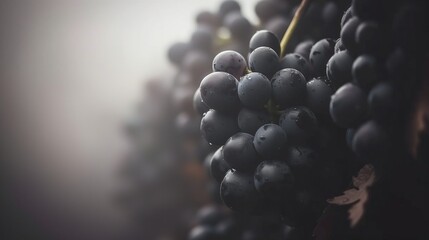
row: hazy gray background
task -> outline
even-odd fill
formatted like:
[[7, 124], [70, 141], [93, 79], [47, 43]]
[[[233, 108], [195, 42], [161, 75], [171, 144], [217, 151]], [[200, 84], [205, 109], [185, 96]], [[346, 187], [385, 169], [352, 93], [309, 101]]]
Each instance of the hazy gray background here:
[[[214, 0], [149, 1], [137, 0], [99, 1], [95, 0], [77, 1], [19, 0], [14, 1], [1, 1], [0, 7], [1, 119], [1, 175], [3, 179], [1, 216], [2, 220], [2, 239], [8, 234], [14, 233], [25, 239], [41, 237], [45, 239], [121, 239], [128, 224], [127, 219], [120, 210], [115, 208], [111, 200], [111, 194], [119, 185], [115, 172], [121, 161], [121, 157], [127, 150], [127, 144], [120, 131], [121, 124], [139, 98], [143, 80], [153, 76], [172, 76], [174, 71], [166, 60], [166, 48], [177, 40], [187, 41], [195, 25], [194, 16], [201, 9], [216, 10], [220, 1]], [[255, 0], [240, 1], [247, 16], [254, 21], [253, 8]]]

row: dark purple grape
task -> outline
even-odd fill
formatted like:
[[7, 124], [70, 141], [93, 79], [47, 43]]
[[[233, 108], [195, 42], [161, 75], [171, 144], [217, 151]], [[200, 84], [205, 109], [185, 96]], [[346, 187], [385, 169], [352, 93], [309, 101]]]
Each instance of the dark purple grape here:
[[207, 205], [198, 210], [197, 214], [196, 215], [196, 222], [200, 225], [204, 225], [213, 226], [224, 219], [225, 218], [225, 214], [223, 210], [218, 206], [212, 205]]
[[394, 88], [392, 84], [388, 82], [381, 82], [372, 88], [368, 96], [368, 102], [371, 115], [375, 120], [382, 122], [391, 121], [395, 121], [395, 115], [396, 113], [394, 92]]
[[200, 51], [194, 50], [192, 50], [188, 52], [183, 60], [182, 67], [183, 70], [189, 73], [192, 79], [196, 82], [196, 81], [200, 81], [203, 77], [211, 72], [211, 58], [208, 53]]
[[349, 50], [355, 53], [359, 51], [355, 36], [356, 36], [356, 31], [358, 27], [361, 22], [357, 17], [352, 17], [343, 27], [341, 30], [341, 39], [344, 46]]
[[237, 12], [241, 12], [241, 8], [239, 3], [237, 1], [233, 0], [224, 0], [220, 5], [218, 13], [221, 19], [222, 19], [227, 15], [230, 13]]
[[193, 106], [194, 108], [198, 113], [201, 116], [208, 111], [209, 111], [209, 108], [203, 101], [200, 94], [200, 89], [198, 88], [195, 92], [193, 99]]
[[304, 57], [299, 54], [295, 53], [289, 53], [284, 56], [280, 61], [280, 68], [283, 69], [288, 68], [292, 68], [297, 70], [303, 74], [307, 81], [311, 79], [313, 75], [313, 71], [311, 66], [309, 62]]
[[361, 22], [356, 31], [355, 40], [358, 45], [360, 50], [365, 53], [380, 53], [380, 51], [383, 47], [383, 44], [386, 44], [384, 40], [383, 39], [383, 34], [380, 29], [378, 23], [369, 21], [365, 21], [367, 22]]
[[271, 122], [271, 118], [269, 114], [266, 110], [256, 110], [244, 108], [242, 109], [241, 109], [238, 115], [238, 125], [241, 131], [247, 133], [254, 135], [259, 128], [263, 125], [267, 124]]
[[254, 182], [256, 190], [263, 194], [265, 196], [271, 198], [276, 198], [283, 197], [291, 195], [294, 187], [295, 179], [289, 166], [283, 161], [275, 160], [270, 161], [264, 161], [260, 163], [256, 170], [254, 177]]
[[355, 83], [364, 89], [369, 89], [378, 81], [378, 77], [377, 62], [376, 58], [370, 55], [364, 54], [356, 58], [352, 66], [352, 70], [353, 82]]
[[341, 11], [338, 5], [333, 1], [326, 2], [323, 7], [322, 16], [324, 23], [328, 25], [331, 28], [336, 28], [332, 25], [338, 25], [338, 23], [341, 19], [342, 15], [341, 16]]
[[213, 109], [225, 112], [229, 112], [238, 110], [240, 103], [238, 96], [237, 90], [238, 86], [238, 82], [236, 78], [232, 75], [228, 73], [222, 72], [213, 72], [206, 76], [201, 82], [200, 87], [201, 97], [206, 104], [212, 109]]
[[332, 97], [330, 104], [330, 114], [334, 122], [338, 125], [342, 127], [347, 128], [355, 127], [359, 124], [365, 119], [367, 111], [367, 99], [366, 95], [362, 89], [355, 85], [351, 83], [347, 83], [337, 90], [335, 94]]
[[318, 122], [313, 112], [305, 107], [294, 107], [288, 109], [281, 115], [279, 120], [279, 124], [286, 134], [290, 143], [299, 145], [304, 144], [308, 144], [311, 139], [316, 135], [318, 127]]
[[279, 16], [271, 19], [266, 23], [265, 28], [266, 29], [276, 35], [278, 39], [282, 39], [283, 36], [291, 21], [290, 19], [283, 16]]
[[235, 169], [239, 171], [248, 172], [253, 172], [254, 170], [260, 162], [260, 158], [257, 153], [253, 144], [254, 137], [247, 133], [238, 133], [229, 138], [225, 144], [223, 148], [223, 155], [225, 160], [231, 168]]
[[219, 27], [220, 22], [217, 15], [209, 11], [200, 11], [202, 12], [198, 13], [195, 19], [197, 24], [201, 25], [205, 25], [210, 27], [213, 29], [215, 29]]
[[247, 213], [253, 213], [258, 210], [259, 207], [262, 203], [262, 199], [260, 195], [256, 190], [254, 184], [253, 177], [253, 173], [244, 173], [239, 171], [231, 170], [227, 172], [227, 173], [221, 184], [220, 192], [221, 198], [225, 205], [235, 211]]
[[312, 40], [306, 40], [301, 42], [295, 47], [294, 52], [295, 53], [300, 54], [300, 55], [308, 60], [310, 59], [310, 55], [311, 49], [314, 44], [314, 41]]
[[311, 110], [318, 116], [320, 116], [323, 118], [329, 118], [329, 107], [331, 96], [333, 93], [332, 89], [326, 84], [326, 82], [321, 79], [313, 79], [306, 84], [307, 93], [306, 94], [306, 106]]
[[322, 76], [326, 76], [326, 65], [333, 54], [334, 56], [335, 41], [332, 39], [326, 38], [328, 39], [323, 39], [319, 41], [312, 46], [309, 59], [311, 64], [313, 68], [314, 75], [317, 77]]
[[183, 61], [186, 55], [190, 49], [191, 48], [189, 44], [187, 43], [178, 42], [170, 46], [170, 47], [168, 50], [168, 57], [170, 61], [178, 66], [182, 65], [182, 61]]
[[291, 168], [293, 174], [295, 177], [295, 182], [300, 186], [309, 186], [313, 184], [315, 179], [314, 177], [311, 177], [316, 175], [318, 160], [317, 153], [313, 149], [306, 147], [298, 146], [289, 148], [285, 157], [286, 164]]
[[216, 230], [211, 226], [195, 226], [191, 231], [189, 235], [188, 240], [217, 240], [218, 238], [218, 236]]
[[283, 14], [288, 12], [290, 9], [290, 7], [288, 3], [275, 0], [261, 0], [256, 3], [255, 8], [255, 12], [258, 17], [261, 21], [263, 23], [265, 23], [274, 17], [279, 16]]
[[224, 24], [228, 29], [233, 39], [236, 39], [242, 42], [248, 42], [254, 32], [254, 29], [249, 20], [240, 13], [238, 12], [232, 12], [227, 15], [225, 19]]
[[272, 49], [268, 47], [260, 47], [256, 49], [249, 55], [249, 64], [250, 68], [253, 72], [257, 72], [261, 73], [270, 79], [279, 69], [280, 67], [279, 58], [276, 52]]
[[199, 26], [198, 26], [196, 30], [192, 33], [190, 42], [191, 42], [192, 47], [199, 50], [205, 51], [210, 53], [212, 50], [214, 35], [211, 28], [209, 26], [201, 25]]
[[226, 72], [232, 75], [237, 79], [240, 79], [241, 76], [243, 76], [247, 65], [245, 60], [243, 56], [239, 53], [235, 51], [229, 50], [225, 51], [223, 51], [216, 55], [213, 60], [212, 68], [214, 72]]
[[328, 83], [330, 87], [331, 87], [335, 90], [337, 89], [345, 83], [352, 81], [352, 76], [351, 72], [352, 66], [354, 59], [347, 49], [346, 51], [341, 51], [333, 55], [329, 60], [326, 67], [326, 75], [328, 79]]
[[287, 136], [281, 127], [275, 124], [266, 124], [259, 128], [255, 134], [253, 142], [255, 148], [258, 153], [265, 159], [272, 159], [280, 155], [284, 150], [286, 146], [287, 142]]
[[272, 49], [279, 55], [280, 55], [280, 44], [279, 40], [276, 36], [276, 35], [271, 32], [267, 30], [260, 30], [255, 33], [250, 40], [249, 45], [249, 53], [253, 52], [256, 48], [261, 47], [268, 47]]
[[220, 183], [223, 179], [227, 171], [231, 168], [225, 160], [223, 154], [223, 146], [219, 148], [218, 148], [211, 158], [210, 161], [210, 174], [214, 179]]
[[200, 127], [202, 134], [207, 141], [212, 144], [218, 145], [222, 145], [233, 135], [239, 131], [237, 123], [236, 116], [231, 115], [219, 112], [215, 110], [209, 110], [204, 116], [201, 121]]
[[229, 218], [221, 222], [216, 225], [216, 230], [219, 237], [219, 239], [232, 240], [237, 239], [241, 232], [241, 229], [240, 222], [236, 220], [233, 218]]
[[255, 109], [262, 109], [267, 103], [271, 96], [271, 84], [267, 77], [260, 73], [256, 72], [252, 72], [244, 76], [241, 80], [238, 85], [238, 96], [242, 104], [247, 107]]
[[376, 122], [372, 120], [365, 123], [357, 129], [353, 138], [352, 148], [361, 161], [367, 162], [380, 161], [389, 153], [388, 148], [389, 144], [389, 140], [388, 136], [382, 126]]
[[305, 100], [306, 88], [306, 79], [298, 70], [290, 68], [286, 68], [279, 71], [273, 76], [271, 81], [273, 98], [275, 102], [283, 108], [299, 105], [303, 104]]

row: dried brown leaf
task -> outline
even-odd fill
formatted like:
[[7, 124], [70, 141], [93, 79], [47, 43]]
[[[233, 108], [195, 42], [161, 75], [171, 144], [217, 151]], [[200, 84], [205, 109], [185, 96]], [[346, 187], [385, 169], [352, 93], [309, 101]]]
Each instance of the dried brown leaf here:
[[351, 227], [355, 227], [364, 214], [365, 209], [365, 205], [368, 199], [368, 187], [374, 183], [375, 179], [374, 166], [367, 164], [360, 170], [356, 177], [353, 177], [353, 184], [355, 188], [349, 189], [344, 191], [343, 195], [332, 198], [327, 200], [328, 203], [338, 205], [346, 205], [353, 204], [349, 210], [349, 218], [351, 223]]

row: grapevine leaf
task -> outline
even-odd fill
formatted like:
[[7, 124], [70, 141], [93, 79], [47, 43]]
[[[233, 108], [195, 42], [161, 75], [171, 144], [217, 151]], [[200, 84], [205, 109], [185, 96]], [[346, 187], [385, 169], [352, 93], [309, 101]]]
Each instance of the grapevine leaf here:
[[374, 167], [368, 164], [361, 169], [356, 177], [353, 177], [353, 184], [355, 188], [349, 189], [344, 191], [343, 195], [332, 198], [327, 200], [328, 203], [338, 205], [352, 205], [349, 210], [349, 218], [352, 228], [357, 224], [364, 214], [365, 209], [365, 205], [368, 199], [368, 188], [374, 183], [375, 179]]

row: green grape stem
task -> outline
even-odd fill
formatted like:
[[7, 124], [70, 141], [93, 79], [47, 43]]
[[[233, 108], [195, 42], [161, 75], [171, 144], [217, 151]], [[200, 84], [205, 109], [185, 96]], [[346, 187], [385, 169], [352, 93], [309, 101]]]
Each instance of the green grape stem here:
[[286, 31], [280, 43], [281, 49], [281, 57], [284, 57], [286, 53], [286, 47], [292, 36], [294, 31], [295, 30], [300, 19], [308, 7], [311, 0], [302, 0], [300, 5], [296, 11], [293, 18]]

